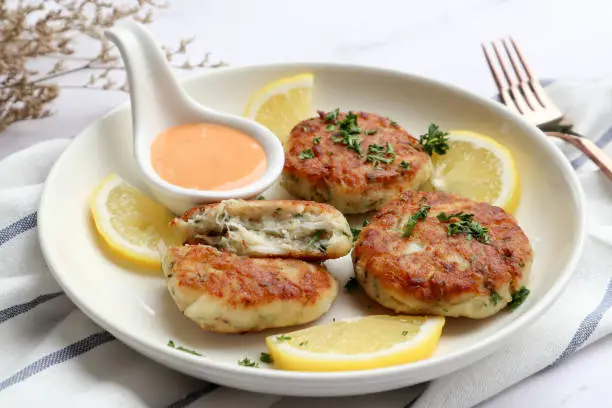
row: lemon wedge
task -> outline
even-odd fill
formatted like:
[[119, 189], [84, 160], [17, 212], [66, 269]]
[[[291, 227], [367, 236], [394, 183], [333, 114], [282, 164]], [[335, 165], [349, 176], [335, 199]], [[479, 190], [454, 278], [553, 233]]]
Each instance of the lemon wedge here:
[[266, 337], [266, 342], [276, 367], [288, 370], [311, 371], [336, 371], [370, 369], [412, 362], [430, 357], [437, 346], [445, 321], [444, 317], [375, 315], [350, 320], [334, 322], [284, 334]]
[[313, 112], [312, 105], [313, 74], [301, 74], [295, 76], [283, 78], [272, 82], [263, 87], [253, 95], [247, 105], [244, 116], [255, 120], [268, 128], [284, 143], [293, 127], [299, 122], [312, 116]]
[[175, 245], [180, 245], [180, 238], [168, 224], [174, 216], [169, 210], [149, 198], [115, 174], [111, 174], [101, 181], [95, 190], [90, 202], [90, 209], [97, 231], [113, 252], [140, 265], [153, 268], [159, 268], [161, 255], [158, 248], [160, 241], [164, 242], [166, 246]]
[[431, 184], [435, 190], [457, 194], [476, 201], [484, 202], [504, 208], [508, 212], [513, 213], [518, 206], [520, 198], [520, 180], [516, 164], [510, 152], [498, 142], [487, 136], [469, 131], [458, 130], [449, 132], [448, 138], [450, 149], [443, 155], [433, 154], [434, 173]]

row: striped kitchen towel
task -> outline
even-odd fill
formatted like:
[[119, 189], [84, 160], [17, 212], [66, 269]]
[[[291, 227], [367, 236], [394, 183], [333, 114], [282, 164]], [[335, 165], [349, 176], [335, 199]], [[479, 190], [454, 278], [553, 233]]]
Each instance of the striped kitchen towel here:
[[[134, 352], [91, 321], [70, 302], [50, 275], [41, 254], [36, 233], [36, 212], [43, 183], [53, 163], [69, 143], [67, 139], [40, 144], [0, 161], [0, 345], [0, 407], [56, 406], [67, 407], [271, 407], [278, 408], [351, 406], [355, 408], [371, 406], [429, 408], [450, 406], [460, 408], [471, 407], [550, 365], [559, 364], [568, 356], [612, 331], [612, 256], [612, 182], [606, 179], [582, 156], [567, 146], [559, 145], [578, 172], [588, 201], [588, 234], [585, 251], [568, 289], [545, 315], [516, 339], [494, 354], [468, 368], [426, 384], [378, 394], [357, 397], [312, 399], [258, 394], [221, 387], [174, 372]], [[595, 139], [602, 147], [612, 140], [612, 83], [581, 83], [559, 82], [547, 85], [551, 96], [577, 125], [577, 131]]]

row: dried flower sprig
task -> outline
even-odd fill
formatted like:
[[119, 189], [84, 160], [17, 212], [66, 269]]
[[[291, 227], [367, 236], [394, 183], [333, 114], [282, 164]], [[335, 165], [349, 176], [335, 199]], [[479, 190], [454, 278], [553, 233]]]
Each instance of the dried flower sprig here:
[[[57, 97], [63, 85], [53, 84], [54, 79], [81, 71], [88, 70], [96, 71], [84, 85], [66, 85], [66, 87], [122, 91], [130, 91], [126, 81], [120, 87], [110, 73], [116, 70], [123, 70], [119, 57], [111, 44], [103, 37], [103, 31], [123, 19], [130, 18], [145, 24], [152, 22], [154, 10], [167, 7], [168, 3], [155, 0], [131, 0], [130, 6], [124, 1], [115, 3], [102, 0], [33, 0], [27, 3], [20, 0], [13, 6], [7, 5], [7, 0], [0, 0], [0, 72], [0, 132], [13, 123], [22, 120], [51, 116], [48, 104]], [[98, 45], [97, 55], [86, 58], [73, 58], [75, 42], [86, 37]], [[181, 63], [173, 63], [179, 69], [214, 68], [226, 65], [222, 61], [212, 62], [208, 52], [200, 62], [192, 63], [186, 56]], [[182, 39], [176, 48], [164, 48], [167, 60], [173, 62], [178, 54], [186, 54], [188, 47], [194, 39]], [[51, 69], [43, 73], [30, 69], [31, 63], [38, 58], [56, 59]]]

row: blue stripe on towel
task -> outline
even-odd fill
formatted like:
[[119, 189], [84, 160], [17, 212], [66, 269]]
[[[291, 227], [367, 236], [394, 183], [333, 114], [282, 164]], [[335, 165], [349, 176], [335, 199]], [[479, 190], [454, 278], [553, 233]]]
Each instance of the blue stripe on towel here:
[[204, 387], [192, 392], [183, 398], [174, 402], [165, 408], [184, 408], [205, 395], [219, 388], [219, 386], [215, 384], [210, 383], [206, 383]]
[[576, 351], [581, 346], [584, 344], [596, 329], [605, 314], [612, 306], [612, 279], [611, 279], [604, 295], [600, 302], [593, 311], [586, 316], [579, 326], [569, 344], [553, 364], [554, 365], [565, 359]]
[[13, 238], [35, 227], [37, 223], [37, 214], [38, 213], [34, 212], [0, 230], [0, 246], [1, 246]]
[[63, 292], [57, 292], [41, 295], [30, 301], [25, 303], [15, 305], [2, 310], [0, 310], [0, 324], [17, 316], [27, 312], [35, 307], [39, 305], [55, 298], [63, 294]]
[[47, 369], [56, 365], [72, 359], [97, 347], [115, 339], [110, 333], [105, 331], [93, 334], [83, 339], [45, 356], [27, 366], [10, 377], [0, 382], [0, 392], [31, 377]]

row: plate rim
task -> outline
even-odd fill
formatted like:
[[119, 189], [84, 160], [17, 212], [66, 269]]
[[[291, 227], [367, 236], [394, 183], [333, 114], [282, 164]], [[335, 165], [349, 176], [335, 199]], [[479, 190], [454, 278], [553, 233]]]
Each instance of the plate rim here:
[[[576, 173], [565, 156], [544, 133], [518, 115], [504, 108], [500, 103], [444, 81], [396, 69], [364, 64], [333, 62], [303, 62], [262, 63], [238, 66], [206, 71], [179, 79], [180, 84], [187, 87], [204, 76], [212, 76], [231, 71], [235, 72], [274, 69], [333, 70], [342, 71], [349, 70], [395, 77], [405, 80], [420, 82], [449, 91], [491, 109], [520, 127], [542, 147], [556, 163], [573, 194], [577, 210], [577, 227], [578, 237], [570, 258], [552, 286], [536, 304], [502, 328], [484, 339], [448, 355], [395, 366], [364, 370], [329, 372], [307, 372], [280, 370], [255, 370], [238, 366], [234, 367], [171, 349], [154, 340], [132, 335], [122, 330], [90, 308], [72, 289], [68, 279], [64, 279], [52, 251], [47, 243], [47, 234], [51, 234], [47, 226], [47, 205], [51, 183], [73, 145], [82, 141], [86, 134], [117, 112], [130, 108], [129, 100], [120, 104], [82, 129], [53, 165], [44, 184], [38, 210], [38, 229], [37, 234], [43, 256], [52, 276], [58, 283], [71, 301], [93, 321], [118, 339], [130, 338], [122, 342], [143, 355], [142, 349], [146, 349], [151, 353], [172, 356], [174, 362], [158, 362], [184, 372], [182, 367], [197, 365], [205, 374], [217, 376], [214, 370], [225, 376], [238, 375], [252, 380], [331, 381], [362, 379], [366, 377], [373, 382], [389, 377], [409, 374], [427, 369], [434, 370], [441, 366], [456, 366], [445, 374], [464, 368], [482, 359], [501, 347], [522, 329], [529, 326], [546, 311], [566, 288], [582, 253], [586, 234], [585, 196]], [[470, 362], [466, 364], [455, 364], [458, 360]], [[333, 395], [351, 395], [346, 393]]]

